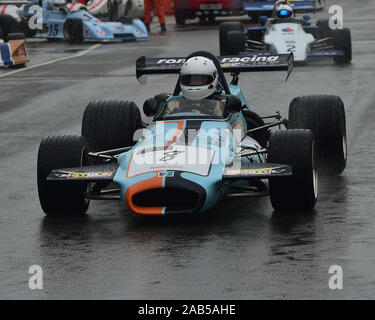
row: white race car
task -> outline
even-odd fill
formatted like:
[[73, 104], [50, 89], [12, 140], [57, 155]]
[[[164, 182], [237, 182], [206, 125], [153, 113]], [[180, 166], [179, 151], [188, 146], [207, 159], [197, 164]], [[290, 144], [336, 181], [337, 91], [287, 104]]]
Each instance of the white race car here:
[[265, 17], [261, 17], [262, 25], [257, 27], [248, 28], [246, 33], [241, 23], [237, 22], [225, 22], [220, 25], [220, 55], [252, 54], [278, 54], [293, 53], [295, 61], [305, 61], [310, 57], [332, 57], [336, 63], [350, 63], [352, 58], [352, 51], [351, 32], [348, 28], [332, 30], [329, 26], [328, 20], [319, 20], [316, 25], [311, 25], [309, 21], [310, 17], [306, 15], [300, 20], [294, 17], [280, 18], [276, 17], [272, 19]]

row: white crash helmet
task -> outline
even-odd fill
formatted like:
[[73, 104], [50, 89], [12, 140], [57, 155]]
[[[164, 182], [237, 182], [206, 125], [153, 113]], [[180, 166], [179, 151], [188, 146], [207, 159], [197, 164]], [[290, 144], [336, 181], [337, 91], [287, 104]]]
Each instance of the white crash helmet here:
[[292, 16], [293, 14], [293, 10], [291, 6], [288, 2], [286, 2], [277, 6], [276, 10], [276, 14], [278, 18], [288, 18]]
[[186, 99], [193, 100], [201, 100], [208, 97], [214, 93], [217, 89], [218, 79], [218, 73], [215, 65], [212, 60], [201, 56], [194, 56], [196, 57], [189, 58], [183, 65], [180, 72], [180, 85], [182, 94]]

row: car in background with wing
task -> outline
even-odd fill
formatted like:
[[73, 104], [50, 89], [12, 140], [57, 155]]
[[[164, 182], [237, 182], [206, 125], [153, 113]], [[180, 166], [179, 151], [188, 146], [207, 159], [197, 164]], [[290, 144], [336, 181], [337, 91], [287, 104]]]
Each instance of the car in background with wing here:
[[219, 34], [220, 55], [273, 54], [282, 54], [293, 53], [296, 62], [305, 62], [309, 58], [319, 58], [332, 57], [337, 64], [349, 64], [352, 59], [352, 45], [350, 29], [346, 28], [333, 30], [329, 26], [329, 20], [318, 20], [316, 25], [311, 25], [309, 16], [305, 15], [301, 19], [293, 18], [283, 19], [262, 17], [262, 25], [249, 28], [245, 31], [241, 22], [225, 22], [220, 25]]
[[85, 40], [102, 41], [120, 40], [127, 41], [148, 38], [146, 27], [140, 19], [131, 19], [121, 22], [103, 22], [89, 13], [84, 9], [73, 12], [69, 10], [69, 5], [66, 5], [65, 0], [34, 0], [18, 12], [22, 20], [24, 28], [28, 28], [28, 21], [33, 13], [29, 13], [29, 7], [35, 4], [39, 5], [42, 9], [43, 17], [43, 25], [42, 29], [30, 30], [29, 34], [37, 38], [58, 39], [64, 39], [70, 42], [79, 43]]
[[208, 19], [210, 22], [214, 22], [216, 17], [220, 17], [244, 15], [243, 0], [213, 0], [215, 1], [207, 0], [191, 0], [187, 1], [183, 0], [172, 0], [171, 5], [174, 9], [175, 20], [177, 25], [184, 25], [187, 19], [194, 19], [198, 17], [200, 20], [202, 22]]
[[[37, 165], [38, 192], [42, 208], [48, 216], [82, 215], [87, 211], [90, 200], [121, 200], [135, 214], [152, 216], [192, 214], [208, 210], [218, 204], [225, 195], [259, 196], [268, 194], [266, 180], [269, 180], [269, 193], [274, 210], [310, 210], [314, 208], [318, 195], [318, 169], [324, 168], [329, 174], [340, 175], [346, 167], [346, 132], [344, 103], [338, 96], [315, 96], [297, 97], [290, 104], [288, 121], [277, 114], [262, 118], [252, 110], [238, 84], [240, 72], [285, 70], [289, 75], [293, 67], [293, 55], [265, 55], [217, 57], [208, 52], [198, 51], [188, 57], [203, 56], [212, 60], [216, 64], [219, 80], [218, 90], [212, 97], [196, 101], [185, 99], [181, 94], [179, 79], [173, 93], [158, 95], [145, 101], [143, 105], [144, 114], [152, 119], [149, 123], [145, 123], [136, 104], [131, 101], [98, 101], [90, 103], [84, 111], [82, 122], [82, 136], [51, 136], [43, 139], [39, 147]], [[150, 58], [142, 57], [137, 60], [136, 69], [137, 78], [143, 83], [147, 74], [178, 74], [186, 58], [182, 57]], [[232, 82], [228, 84], [225, 77], [225, 72], [232, 73]], [[281, 126], [287, 128], [270, 133], [269, 128]]]

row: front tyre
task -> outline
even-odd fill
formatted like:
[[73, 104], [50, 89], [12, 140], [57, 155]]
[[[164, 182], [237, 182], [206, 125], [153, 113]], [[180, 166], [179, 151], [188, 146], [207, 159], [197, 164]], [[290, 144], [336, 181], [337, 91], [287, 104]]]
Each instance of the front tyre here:
[[66, 136], [53, 136], [42, 139], [39, 147], [37, 165], [37, 181], [39, 198], [41, 206], [47, 216], [82, 216], [88, 210], [89, 202], [85, 195], [87, 188], [87, 183], [72, 181], [48, 181], [47, 177], [52, 170], [66, 168], [79, 167], [86, 164], [86, 156], [88, 151], [87, 142], [83, 137], [77, 136]]
[[292, 100], [289, 109], [289, 121], [288, 128], [311, 129], [318, 143], [319, 163], [319, 168], [324, 173], [331, 175], [340, 175], [344, 170], [346, 166], [347, 156], [347, 144], [346, 121], [344, 103], [340, 97], [331, 95], [320, 95], [316, 96], [308, 96], [298, 97]]
[[185, 10], [175, 10], [175, 20], [177, 25], [184, 25], [186, 21], [186, 17], [184, 11]]
[[230, 53], [227, 53], [230, 48], [230, 46], [228, 49], [228, 45], [227, 41], [228, 37], [228, 32], [233, 31], [238, 31], [244, 33], [244, 29], [242, 23], [238, 22], [225, 22], [220, 24], [219, 31], [219, 37], [220, 55], [225, 55]]
[[351, 34], [350, 29], [344, 28], [346, 29], [340, 29], [334, 30], [333, 34], [332, 34], [334, 46], [334, 49], [338, 51], [342, 51], [344, 55], [340, 56], [334, 56], [334, 62], [337, 64], [348, 64], [351, 62], [352, 58], [352, 47]]
[[273, 132], [270, 137], [268, 152], [268, 162], [282, 164], [291, 165], [293, 171], [292, 176], [286, 177], [276, 177], [269, 180], [270, 197], [273, 208], [277, 211], [301, 210], [305, 211], [312, 210], [315, 206], [318, 195], [318, 177], [316, 167], [316, 146], [313, 133], [309, 130], [297, 129], [292, 130], [286, 130]]
[[83, 42], [83, 29], [82, 20], [78, 18], [70, 18], [69, 20], [68, 18], [64, 24], [63, 30], [64, 38], [67, 42], [75, 43], [78, 44]]
[[91, 150], [100, 151], [113, 149], [130, 146], [134, 145], [133, 137], [136, 130], [142, 127], [140, 111], [134, 102], [128, 101], [97, 101], [95, 102], [91, 102], [85, 109], [82, 121], [82, 136], [86, 138]]

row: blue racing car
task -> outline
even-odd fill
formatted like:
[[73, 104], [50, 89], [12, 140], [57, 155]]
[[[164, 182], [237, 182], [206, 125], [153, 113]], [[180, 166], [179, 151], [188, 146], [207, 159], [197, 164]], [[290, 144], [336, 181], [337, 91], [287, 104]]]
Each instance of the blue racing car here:
[[[192, 214], [205, 211], [217, 205], [224, 196], [258, 196], [268, 194], [268, 179], [270, 198], [275, 210], [309, 210], [314, 208], [318, 195], [318, 168], [333, 174], [342, 174], [346, 164], [346, 130], [344, 104], [338, 96], [309, 96], [295, 98], [290, 105], [289, 120], [283, 119], [277, 114], [262, 118], [252, 110], [238, 84], [240, 72], [285, 70], [291, 72], [293, 65], [293, 55], [273, 55], [233, 56], [217, 57], [205, 51], [198, 51], [188, 57], [150, 58], [141, 57], [137, 60], [136, 71], [141, 82], [147, 74], [181, 73], [172, 94], [160, 94], [145, 101], [143, 107], [144, 114], [153, 119], [147, 124], [142, 121], [140, 111], [133, 101], [99, 101], [90, 103], [84, 113], [82, 123], [82, 136], [51, 136], [43, 139], [39, 147], [37, 169], [39, 199], [43, 210], [48, 216], [82, 215], [87, 211], [90, 200], [122, 200], [134, 214], [144, 215]], [[183, 75], [181, 70], [187, 61], [203, 58], [214, 63], [216, 70], [213, 75], [218, 79], [213, 94], [207, 98], [190, 100], [182, 94], [188, 80], [195, 89], [206, 80], [213, 79], [204, 75]], [[231, 85], [227, 83], [224, 72], [232, 73]], [[269, 128], [282, 126], [287, 129], [270, 132]]]
[[[69, 42], [80, 43], [85, 40], [103, 41], [118, 40], [128, 41], [137, 39], [148, 38], [146, 27], [140, 19], [125, 19], [121, 22], [103, 22], [83, 9], [75, 12], [71, 12], [66, 4], [65, 0], [35, 0], [24, 6], [19, 12], [21, 20], [21, 25], [24, 33], [30, 36], [41, 38], [54, 39], [64, 39]], [[42, 8], [42, 22], [43, 27], [40, 29], [30, 29], [29, 24], [32, 17], [37, 12], [30, 8], [35, 4]]]

